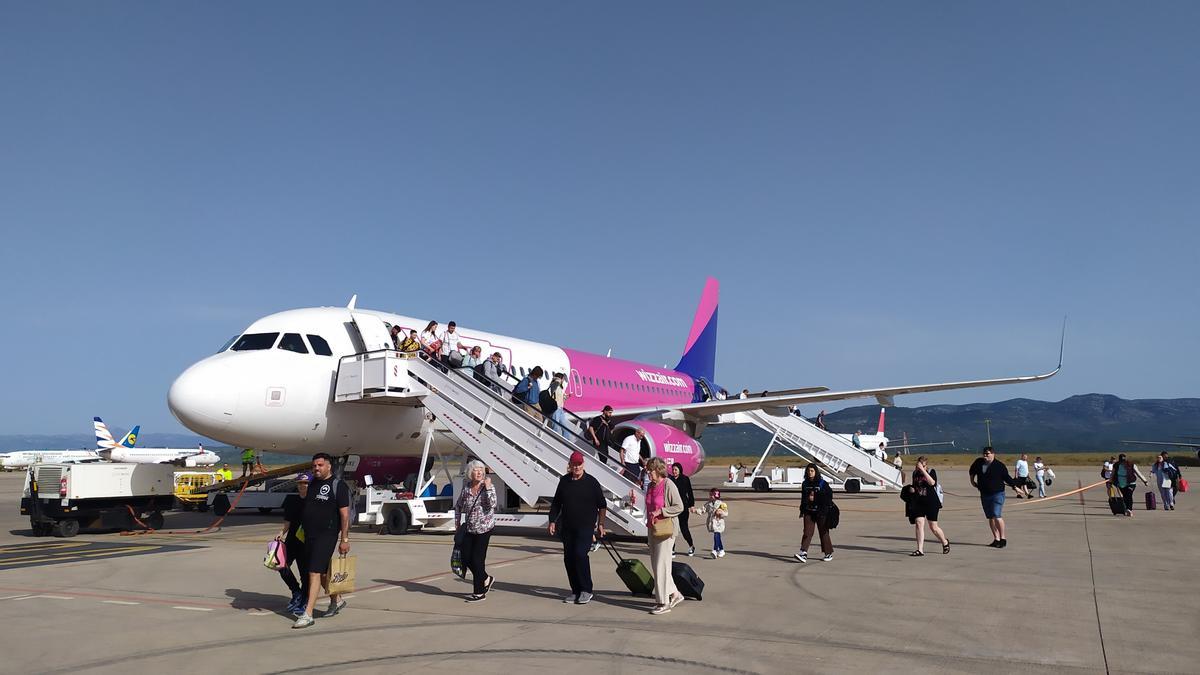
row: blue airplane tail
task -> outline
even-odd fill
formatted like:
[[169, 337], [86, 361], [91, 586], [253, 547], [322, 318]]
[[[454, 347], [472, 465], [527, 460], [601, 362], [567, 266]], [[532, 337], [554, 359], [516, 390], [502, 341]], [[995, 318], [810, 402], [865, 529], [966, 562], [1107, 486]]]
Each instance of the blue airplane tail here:
[[711, 383], [715, 377], [715, 369], [719, 292], [719, 282], [714, 278], [708, 277], [689, 334], [683, 354], [675, 369], [689, 375], [695, 379], [703, 379]]

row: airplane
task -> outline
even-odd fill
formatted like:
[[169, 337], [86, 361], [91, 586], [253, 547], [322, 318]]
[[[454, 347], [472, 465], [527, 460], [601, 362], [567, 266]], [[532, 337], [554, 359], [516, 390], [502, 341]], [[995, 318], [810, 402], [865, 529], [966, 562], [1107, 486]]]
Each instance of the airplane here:
[[[875, 434], [859, 434], [859, 446], [863, 451], [878, 454], [878, 449], [881, 443], [885, 452], [889, 441], [885, 434], [885, 418], [886, 408], [881, 408], [877, 430]], [[852, 442], [855, 434], [849, 434], [841, 433], [836, 434]]]
[[14, 451], [0, 454], [0, 468], [6, 471], [29, 468], [32, 464], [43, 463], [81, 463], [98, 462], [102, 459], [97, 452], [89, 450], [25, 450], [23, 451]]
[[94, 417], [98, 449], [97, 454], [105, 460], [118, 463], [159, 464], [173, 464], [185, 467], [192, 467], [214, 465], [222, 460], [216, 453], [201, 448], [196, 449], [154, 448], [134, 448], [141, 425], [134, 427], [118, 444], [112, 441], [112, 435], [100, 417]]
[[[221, 350], [188, 367], [171, 385], [167, 399], [172, 414], [189, 430], [231, 445], [299, 455], [327, 452], [334, 455], [421, 456], [426, 431], [431, 427], [421, 407], [345, 405], [333, 403], [340, 358], [370, 351], [395, 349], [389, 334], [391, 327], [422, 330], [428, 320], [382, 311], [357, 309], [355, 295], [345, 307], [320, 307], [289, 310], [262, 317], [229, 340]], [[680, 360], [674, 368], [660, 367], [458, 326], [459, 340], [469, 347], [479, 344], [485, 355], [498, 352], [514, 377], [525, 377], [535, 365], [544, 368], [543, 389], [554, 371], [567, 373], [567, 410], [585, 419], [611, 404], [616, 422], [635, 420], [659, 448], [666, 448], [689, 476], [703, 466], [704, 452], [698, 440], [706, 425], [731, 412], [763, 410], [785, 415], [796, 404], [873, 397], [882, 405], [892, 405], [895, 395], [1043, 381], [1060, 372], [1062, 363], [1062, 344], [1057, 368], [1044, 374], [965, 381], [834, 391], [814, 386], [759, 397], [716, 399], [715, 372], [719, 282], [708, 278]], [[452, 450], [456, 442], [438, 437], [435, 451]]]
[[1179, 442], [1157, 441], [1123, 440], [1120, 442], [1126, 444], [1151, 445], [1193, 449], [1197, 451], [1197, 457], [1200, 458], [1200, 437], [1192, 436], [1178, 436], [1194, 442]]

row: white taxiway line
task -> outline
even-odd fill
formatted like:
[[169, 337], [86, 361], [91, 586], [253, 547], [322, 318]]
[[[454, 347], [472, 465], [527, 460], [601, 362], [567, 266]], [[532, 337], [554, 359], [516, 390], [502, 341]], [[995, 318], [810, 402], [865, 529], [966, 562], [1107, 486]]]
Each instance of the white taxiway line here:
[[134, 606], [139, 605], [142, 603], [129, 601], [111, 600], [103, 600], [102, 603], [126, 606]]
[[0, 601], [18, 599], [22, 599], [26, 597], [26, 594], [19, 594], [15, 595], [0, 597]]
[[197, 611], [210, 612], [214, 610], [211, 608], [196, 607], [186, 606], [174, 606], [171, 608], [175, 609], [191, 611]]
[[71, 600], [75, 599], [74, 597], [43, 594], [36, 595], [30, 595], [18, 598], [14, 598], [19, 600], [36, 599], [43, 599], [66, 600]]

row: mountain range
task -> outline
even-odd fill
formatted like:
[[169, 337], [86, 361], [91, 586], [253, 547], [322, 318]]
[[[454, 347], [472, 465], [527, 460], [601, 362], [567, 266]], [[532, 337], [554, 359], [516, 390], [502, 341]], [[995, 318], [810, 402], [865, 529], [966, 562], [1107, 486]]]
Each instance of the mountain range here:
[[[1058, 452], [1106, 451], [1132, 447], [1119, 444], [1123, 439], [1174, 441], [1181, 436], [1200, 436], [1200, 398], [1127, 400], [1105, 394], [1084, 394], [1053, 402], [1017, 399], [994, 403], [887, 408], [886, 432], [894, 446], [906, 431], [911, 443], [955, 440], [955, 446], [928, 447], [928, 453], [975, 451], [988, 442], [984, 420], [989, 418], [992, 444], [1001, 451]], [[707, 453], [714, 456], [760, 454], [771, 437], [764, 431], [743, 425], [708, 427], [701, 440]], [[46, 435], [0, 435], [0, 450], [94, 448], [94, 436], [90, 433]], [[840, 433], [874, 433], [878, 420], [879, 406], [858, 406], [827, 414], [825, 419], [828, 430]], [[188, 448], [202, 443], [215, 449], [221, 444], [196, 435], [146, 432], [138, 439], [141, 447], [165, 447]], [[112, 429], [118, 437], [125, 431]]]

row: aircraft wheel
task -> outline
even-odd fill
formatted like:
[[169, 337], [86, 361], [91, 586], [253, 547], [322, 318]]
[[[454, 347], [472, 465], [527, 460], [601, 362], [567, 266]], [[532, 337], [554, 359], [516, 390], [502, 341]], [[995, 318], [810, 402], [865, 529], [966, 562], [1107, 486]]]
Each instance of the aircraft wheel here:
[[757, 492], [768, 492], [771, 488], [768, 480], [764, 477], [758, 477], [753, 480], [752, 485], [753, 490]]
[[406, 508], [399, 507], [391, 510], [388, 514], [385, 525], [389, 534], [398, 535], [407, 533], [411, 525], [411, 517]]
[[844, 491], [848, 494], [855, 494], [860, 492], [861, 488], [861, 481], [856, 479], [846, 480], [844, 484]]
[[164, 524], [164, 517], [162, 513], [158, 511], [154, 511], [149, 516], [142, 520], [150, 529], [159, 530], [163, 528]]
[[76, 520], [59, 520], [54, 527], [54, 535], [58, 537], [67, 538], [73, 537], [77, 535], [80, 529], [80, 523]]

